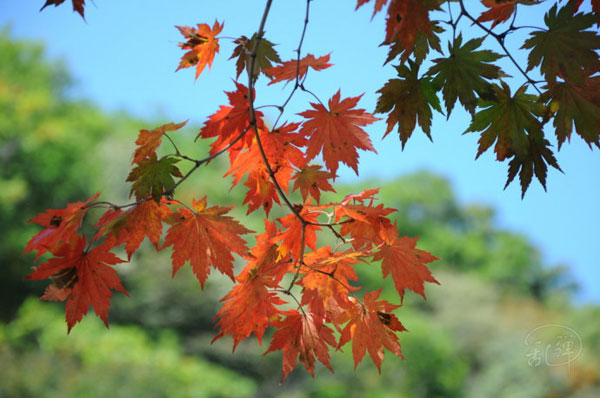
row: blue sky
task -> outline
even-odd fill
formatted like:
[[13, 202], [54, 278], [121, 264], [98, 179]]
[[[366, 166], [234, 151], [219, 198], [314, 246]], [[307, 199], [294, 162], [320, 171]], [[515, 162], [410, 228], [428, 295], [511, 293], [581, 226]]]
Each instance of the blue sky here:
[[[227, 60], [234, 47], [230, 40], [221, 40], [221, 49], [210, 71], [205, 71], [195, 83], [192, 69], [174, 73], [182, 53], [176, 45], [182, 38], [174, 26], [225, 21], [222, 37], [250, 36], [258, 28], [264, 5], [261, 1], [141, 0], [115, 1], [103, 0], [87, 1], [86, 22], [72, 12], [69, 4], [38, 12], [44, 0], [0, 1], [0, 27], [9, 24], [14, 37], [33, 39], [46, 43], [50, 57], [63, 59], [78, 83], [75, 95], [93, 100], [107, 110], [124, 110], [144, 118], [163, 118], [177, 122], [187, 119], [199, 125], [226, 100], [223, 90], [233, 91], [234, 63]], [[526, 234], [542, 251], [545, 261], [551, 264], [565, 263], [571, 266], [575, 277], [582, 287], [578, 302], [600, 302], [600, 262], [596, 253], [600, 245], [600, 188], [598, 177], [600, 169], [600, 152], [590, 150], [577, 135], [556, 156], [565, 174], [549, 169], [546, 193], [535, 180], [522, 201], [518, 181], [503, 191], [507, 165], [496, 162], [491, 151], [474, 160], [477, 147], [478, 134], [461, 135], [468, 125], [467, 113], [455, 109], [450, 119], [438, 114], [433, 121], [433, 144], [417, 129], [402, 152], [397, 136], [393, 133], [381, 141], [386, 122], [380, 121], [367, 128], [378, 154], [361, 153], [359, 168], [360, 177], [390, 178], [421, 169], [428, 169], [449, 178], [461, 203], [483, 202], [497, 209], [497, 225]], [[371, 20], [372, 6], [367, 5], [355, 13], [353, 1], [314, 0], [311, 4], [310, 21], [303, 49], [317, 56], [331, 53], [331, 61], [335, 66], [319, 73], [310, 73], [306, 86], [325, 101], [341, 88], [343, 97], [364, 95], [358, 106], [373, 111], [377, 97], [374, 92], [396, 73], [391, 65], [382, 67], [387, 51], [378, 45], [384, 38], [383, 14]], [[278, 45], [277, 49], [284, 60], [292, 59], [301, 31], [305, 4], [304, 0], [275, 0], [266, 26], [267, 38]], [[280, 104], [285, 94], [281, 85], [265, 87], [258, 85], [257, 104]], [[516, 25], [541, 25], [542, 14], [521, 6]], [[294, 98], [287, 115], [293, 121], [295, 114], [306, 109], [311, 98], [301, 93]], [[510, 48], [517, 49], [527, 31], [523, 30], [506, 40]], [[352, 169], [343, 168], [338, 173], [342, 181], [357, 181]], [[514, 77], [517, 85], [522, 83], [515, 68], [506, 63], [506, 72]], [[548, 129], [547, 136], [554, 145], [553, 131]], [[479, 2], [469, 1], [475, 10], [479, 10]], [[474, 27], [468, 31], [480, 36], [480, 32]], [[519, 54], [518, 61], [525, 65], [525, 58]], [[587, 1], [583, 9], [590, 9]]]

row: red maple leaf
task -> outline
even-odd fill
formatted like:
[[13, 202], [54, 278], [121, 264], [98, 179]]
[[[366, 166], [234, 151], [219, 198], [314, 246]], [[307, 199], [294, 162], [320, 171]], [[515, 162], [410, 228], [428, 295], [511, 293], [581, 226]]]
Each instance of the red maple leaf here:
[[219, 43], [216, 37], [222, 30], [225, 24], [220, 24], [215, 20], [212, 30], [208, 24], [198, 24], [197, 29], [187, 26], [175, 26], [185, 38], [187, 42], [179, 43], [179, 46], [184, 50], [189, 50], [182, 58], [177, 70], [190, 67], [196, 65], [196, 80], [207, 65], [211, 68], [215, 54], [219, 52]]
[[[81, 17], [85, 19], [84, 13], [85, 1], [86, 0], [72, 0], [73, 11], [74, 11], [78, 12], [81, 16]], [[53, 5], [56, 7], [63, 3], [66, 0], [46, 0], [45, 4], [44, 4], [40, 10], [40, 11], [47, 7], [48, 6]]]
[[146, 201], [126, 211], [109, 209], [101, 218], [96, 225], [98, 229], [94, 239], [98, 239], [103, 236], [105, 237], [104, 245], [112, 247], [125, 243], [125, 249], [129, 258], [138, 248], [146, 236], [154, 246], [158, 249], [159, 240], [162, 234], [162, 222], [171, 212], [170, 208], [164, 204], [164, 200], [159, 204], [154, 201]]
[[152, 155], [160, 145], [166, 132], [178, 130], [187, 124], [187, 120], [181, 123], [171, 123], [165, 124], [152, 130], [141, 129], [138, 138], [135, 142], [138, 146], [134, 153], [132, 163], [138, 163], [142, 160]]
[[433, 33], [429, 16], [429, 12], [435, 9], [439, 9], [438, 0], [392, 0], [388, 8], [388, 15], [386, 21], [386, 36], [383, 44], [388, 44], [399, 43], [406, 53], [411, 53], [414, 47], [418, 32], [422, 32], [427, 36], [432, 36]]
[[395, 355], [403, 358], [397, 335], [393, 332], [406, 330], [395, 315], [390, 312], [399, 307], [382, 300], [376, 301], [382, 290], [372, 292], [364, 292], [364, 304], [352, 297], [349, 307], [338, 315], [334, 322], [339, 325], [348, 322], [341, 333], [338, 349], [352, 340], [352, 349], [355, 367], [360, 363], [367, 351], [381, 373], [381, 364], [384, 357], [384, 347]]
[[[595, 13], [600, 13], [600, 0], [591, 0], [592, 10]], [[577, 11], [583, 2], [583, 0], [568, 0], [570, 4], [571, 3], [576, 3], [575, 6], [575, 11]]]
[[[372, 17], [374, 17], [383, 7], [387, 2], [389, 0], [376, 0], [375, 2], [374, 9]], [[365, 4], [371, 1], [372, 0], [357, 0], [357, 4], [355, 10], [356, 10]]]
[[173, 276], [188, 260], [203, 289], [211, 267], [212, 266], [233, 280], [233, 252], [243, 256], [248, 250], [244, 241], [239, 235], [252, 232], [230, 217], [222, 215], [229, 212], [232, 207], [223, 207], [217, 206], [206, 208], [206, 197], [198, 201], [192, 201], [194, 211], [181, 207], [166, 220], [172, 222], [162, 247], [174, 246], [171, 257], [173, 262]]
[[44, 212], [37, 215], [27, 221], [42, 225], [46, 228], [31, 238], [23, 252], [37, 251], [36, 258], [37, 259], [46, 252], [50, 251], [60, 243], [69, 241], [76, 232], [80, 226], [84, 216], [88, 209], [87, 205], [91, 202], [98, 198], [100, 194], [98, 193], [84, 202], [79, 202], [69, 203], [65, 209], [49, 209]]
[[50, 300], [66, 300], [65, 310], [67, 323], [69, 332], [78, 321], [87, 313], [90, 306], [94, 308], [95, 312], [104, 322], [108, 328], [108, 315], [112, 294], [111, 290], [117, 290], [127, 295], [128, 294], [121, 284], [115, 270], [109, 266], [125, 262], [110, 252], [110, 248], [103, 245], [85, 251], [86, 238], [75, 235], [72, 241], [52, 250], [54, 257], [36, 267], [32, 273], [25, 277], [29, 280], [39, 280], [50, 278], [54, 279], [54, 284], [49, 287], [42, 298]]
[[379, 250], [373, 254], [373, 261], [382, 260], [382, 269], [383, 277], [386, 278], [391, 274], [396, 288], [401, 297], [404, 295], [404, 290], [409, 289], [419, 294], [425, 299], [424, 282], [439, 283], [432, 275], [426, 264], [440, 259], [428, 252], [415, 248], [418, 238], [402, 237], [398, 237], [390, 244], [383, 244]]
[[327, 344], [333, 347], [337, 345], [331, 329], [321, 323], [315, 322], [315, 320], [310, 312], [305, 312], [301, 314], [295, 310], [290, 310], [285, 313], [286, 316], [284, 320], [277, 320], [271, 323], [271, 326], [278, 328], [272, 338], [271, 343], [268, 349], [263, 355], [279, 350], [282, 350], [282, 364], [283, 372], [281, 380], [283, 381], [296, 365], [298, 359], [310, 373], [314, 378], [314, 366], [317, 359], [321, 362], [333, 373], [333, 370], [329, 363], [329, 349]]
[[328, 101], [329, 110], [322, 104], [311, 103], [313, 110], [308, 110], [299, 114], [307, 119], [302, 126], [301, 131], [308, 139], [306, 154], [306, 160], [310, 161], [322, 152], [326, 167], [335, 175], [340, 162], [350, 166], [358, 175], [358, 156], [357, 149], [367, 150], [376, 152], [367, 134], [361, 127], [372, 123], [380, 119], [372, 116], [363, 109], [353, 109], [362, 96], [347, 98], [340, 102], [340, 90]]
[[482, 3], [490, 10], [485, 11], [478, 17], [477, 21], [482, 22], [493, 21], [492, 25], [492, 29], [498, 24], [507, 21], [511, 17], [515, 10], [517, 1], [515, 0], [507, 0], [503, 1], [491, 0], [482, 0]]
[[316, 58], [311, 54], [309, 54], [298, 62], [298, 60], [293, 60], [285, 62], [281, 65], [262, 70], [268, 77], [272, 79], [269, 83], [269, 85], [284, 81], [290, 81], [303, 78], [308, 71], [309, 66], [314, 70], [319, 71], [328, 68], [333, 65], [328, 63], [330, 58], [330, 54], [317, 58]]

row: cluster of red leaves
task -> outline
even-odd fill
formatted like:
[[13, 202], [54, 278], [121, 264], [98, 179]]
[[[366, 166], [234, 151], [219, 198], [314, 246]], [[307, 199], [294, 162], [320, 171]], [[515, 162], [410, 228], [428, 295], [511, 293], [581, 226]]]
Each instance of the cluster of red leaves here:
[[[265, 49], [256, 49], [257, 38], [243, 37], [235, 41], [236, 70], [238, 78], [244, 68], [255, 73], [249, 74], [250, 88], [235, 80], [235, 91], [227, 92], [228, 103], [209, 116], [196, 139], [212, 139], [209, 157], [199, 160], [182, 155], [176, 146], [174, 154], [159, 157], [158, 148], [187, 123], [171, 123], [139, 132], [132, 158], [133, 169], [128, 176], [135, 202], [120, 206], [98, 200], [98, 194], [84, 202], [71, 203], [64, 209], [50, 209], [29, 220], [45, 228], [28, 242], [25, 252], [37, 252], [37, 258], [48, 253], [54, 256], [39, 264], [27, 278], [53, 280], [42, 299], [64, 301], [68, 331], [92, 308], [108, 327], [108, 313], [113, 289], [127, 294], [113, 267], [123, 261], [112, 252], [122, 246], [129, 260], [147, 237], [157, 250], [171, 248], [173, 275], [188, 262], [203, 289], [212, 268], [230, 277], [234, 283], [216, 317], [219, 330], [214, 340], [231, 334], [234, 348], [253, 333], [260, 342], [269, 326], [275, 330], [266, 353], [282, 350], [284, 379], [300, 361], [312, 375], [318, 360], [331, 370], [329, 348], [340, 349], [351, 341], [355, 367], [367, 352], [380, 371], [385, 349], [398, 356], [402, 355], [396, 332], [406, 331], [393, 312], [400, 306], [379, 299], [380, 291], [362, 293], [357, 269], [370, 262], [380, 262], [382, 277], [392, 276], [399, 302], [407, 289], [424, 296], [424, 282], [438, 283], [425, 265], [438, 258], [415, 247], [417, 239], [401, 236], [388, 216], [395, 211], [377, 202], [377, 188], [348, 196], [341, 201], [320, 204], [322, 192], [336, 192], [331, 184], [341, 163], [358, 172], [359, 150], [376, 152], [364, 127], [379, 119], [357, 106], [361, 96], [344, 98], [339, 91], [326, 103], [310, 103], [311, 108], [299, 114], [301, 121], [268, 126], [262, 113], [254, 108], [253, 82], [261, 73], [271, 80], [269, 84], [296, 81], [294, 90], [302, 85], [309, 68], [318, 71], [331, 67], [329, 55], [281, 61], [269, 41], [264, 40]], [[264, 219], [265, 231], [256, 236], [256, 246], [248, 248], [242, 236], [252, 232], [227, 214], [231, 208], [220, 206], [208, 207], [206, 197], [187, 205], [173, 198], [175, 190], [193, 171], [222, 153], [227, 153], [230, 164], [225, 176], [232, 176], [232, 187], [243, 181], [248, 214], [263, 207], [267, 218], [274, 204], [288, 207], [289, 213], [272, 221]], [[219, 37], [224, 25], [216, 21], [213, 26], [177, 27], [186, 41], [179, 46], [185, 51], [178, 69], [196, 66], [196, 79], [219, 51]], [[95, 232], [89, 240], [81, 233], [82, 223], [89, 209], [106, 209], [95, 225]], [[390, 37], [406, 39], [412, 25], [391, 26]], [[335, 246], [320, 243], [321, 235], [331, 231], [338, 242]], [[417, 2], [411, 1], [408, 17], [423, 17]], [[234, 253], [247, 263], [236, 277], [234, 269]], [[183, 160], [193, 162], [190, 171], [182, 172], [177, 163]], [[288, 197], [298, 190], [300, 203], [293, 204]], [[316, 158], [322, 158], [324, 165], [314, 164]], [[247, 55], [254, 50], [255, 60]]]

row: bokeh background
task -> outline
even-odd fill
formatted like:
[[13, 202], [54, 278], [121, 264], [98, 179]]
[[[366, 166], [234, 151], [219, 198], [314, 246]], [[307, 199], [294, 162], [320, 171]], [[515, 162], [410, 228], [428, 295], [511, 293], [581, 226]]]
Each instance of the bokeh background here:
[[[550, 172], [547, 194], [534, 182], [522, 201], [517, 184], [502, 192], [506, 169], [490, 156], [474, 161], [477, 136], [461, 134], [469, 123], [465, 114], [435, 118], [432, 144], [417, 130], [403, 153], [393, 134], [382, 142], [383, 121], [368, 129], [379, 155], [361, 157], [360, 180], [349, 170], [341, 170], [337, 194], [328, 199], [380, 185], [382, 202], [399, 210], [394, 217], [404, 234], [421, 237], [419, 245], [442, 259], [431, 267], [441, 286], [427, 286], [427, 301], [409, 294], [397, 314], [409, 332], [400, 335], [406, 361], [387, 355], [381, 376], [367, 359], [353, 371], [350, 348], [332, 355], [333, 374], [319, 366], [314, 379], [299, 367], [280, 385], [280, 353], [261, 356], [268, 346], [249, 339], [231, 355], [231, 340], [209, 344], [215, 333], [212, 320], [232, 282], [213, 273], [203, 292], [192, 273], [184, 269], [172, 280], [168, 250], [157, 254], [149, 244], [118, 270], [131, 297], [114, 296], [109, 331], [91, 314], [67, 336], [61, 304], [37, 301], [46, 284], [22, 281], [34, 263], [33, 256], [21, 254], [24, 244], [38, 229], [24, 221], [47, 208], [58, 208], [101, 191], [103, 199], [125, 203], [129, 187], [124, 183], [138, 129], [191, 119], [184, 132], [175, 136], [179, 146], [198, 158], [207, 152], [207, 142], [192, 143], [204, 119], [226, 100], [223, 91], [233, 89], [234, 64], [226, 62], [233, 46], [225, 40], [212, 68], [193, 83], [193, 71], [173, 72], [181, 55], [174, 26], [225, 20], [224, 36], [251, 35], [258, 25], [262, 2], [144, 1], [89, 3], [85, 22], [66, 5], [39, 13], [41, 1], [0, 2], [0, 115], [0, 393], [0, 397], [365, 397], [600, 397], [600, 296], [597, 254], [600, 221], [598, 176], [600, 157], [575, 138], [557, 156], [565, 174]], [[381, 16], [370, 21], [371, 9], [353, 10], [353, 4], [321, 0], [313, 2], [305, 50], [318, 56], [331, 52], [334, 67], [308, 77], [307, 86], [325, 99], [341, 87], [344, 97], [365, 94], [359, 105], [373, 110], [378, 87], [394, 75], [391, 66], [381, 68], [386, 50], [377, 46], [384, 34]], [[237, 204], [234, 215], [252, 229], [260, 230], [262, 214], [244, 215], [242, 186], [230, 191], [223, 160], [204, 168], [178, 192], [185, 199], [207, 195], [211, 204]], [[267, 38], [276, 43], [283, 59], [292, 58], [300, 30], [304, 1], [276, 1], [267, 28]], [[384, 287], [384, 299], [398, 301], [389, 284], [382, 282], [377, 263], [360, 269], [360, 277], [369, 291]], [[285, 93], [278, 87], [259, 87], [258, 101], [264, 104], [278, 104]], [[289, 117], [305, 109], [310, 98], [299, 95], [291, 106]], [[539, 22], [542, 15], [520, 15], [527, 24]]]

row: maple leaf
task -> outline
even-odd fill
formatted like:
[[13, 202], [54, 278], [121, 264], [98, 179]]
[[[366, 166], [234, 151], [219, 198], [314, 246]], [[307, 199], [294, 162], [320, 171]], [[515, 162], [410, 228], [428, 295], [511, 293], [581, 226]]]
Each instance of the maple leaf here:
[[574, 15], [574, 3], [568, 3], [558, 11], [556, 3], [543, 18], [549, 30], [533, 31], [530, 38], [526, 40], [521, 48], [530, 50], [527, 69], [528, 71], [539, 65], [542, 73], [549, 84], [553, 84], [558, 76], [582, 85], [589, 70], [598, 70], [600, 63], [597, 51], [600, 47], [600, 37], [596, 32], [588, 30], [594, 23], [600, 23], [600, 15], [578, 13]]
[[351, 340], [355, 369], [368, 351], [373, 362], [381, 374], [381, 365], [384, 355], [384, 347], [398, 357], [403, 358], [398, 338], [394, 332], [406, 330], [392, 311], [399, 307], [382, 300], [376, 301], [382, 290], [364, 293], [364, 305], [354, 298], [350, 298], [351, 302], [349, 308], [342, 312], [333, 322], [337, 324], [348, 322], [342, 331], [338, 345], [338, 349], [343, 346]]
[[52, 300], [58, 300], [66, 298], [65, 308], [68, 331], [87, 313], [90, 305], [108, 328], [108, 315], [112, 294], [111, 290], [117, 290], [128, 296], [127, 292], [122, 286], [115, 270], [109, 266], [125, 262], [107, 250], [111, 250], [105, 246], [99, 246], [89, 250], [85, 250], [86, 238], [75, 235], [72, 241], [64, 244], [51, 252], [56, 256], [36, 267], [32, 273], [25, 277], [29, 280], [40, 280], [52, 277], [55, 281], [54, 287], [48, 289], [43, 297]]
[[213, 342], [228, 334], [233, 336], [233, 351], [242, 340], [254, 333], [261, 344], [263, 334], [270, 323], [278, 319], [280, 311], [274, 305], [287, 304], [274, 292], [268, 291], [268, 287], [274, 288], [276, 286], [270, 277], [254, 272], [244, 272], [235, 279], [240, 283], [235, 285], [227, 295], [221, 299], [223, 306], [216, 315], [215, 319], [219, 318], [217, 325], [220, 329], [212, 341]]
[[442, 112], [437, 94], [438, 87], [427, 76], [419, 78], [418, 73], [419, 66], [410, 60], [409, 67], [405, 65], [399, 65], [395, 67], [401, 79], [391, 79], [379, 90], [380, 96], [377, 102], [375, 113], [389, 113], [387, 120], [387, 127], [384, 137], [397, 125], [403, 149], [412, 134], [417, 122], [425, 134], [431, 139], [430, 133], [431, 129], [432, 107], [439, 112]]
[[516, 153], [523, 154], [527, 153], [528, 144], [527, 133], [532, 134], [537, 131], [542, 132], [542, 125], [537, 118], [542, 116], [545, 112], [545, 107], [537, 101], [537, 97], [526, 93], [527, 85], [521, 86], [513, 96], [508, 85], [502, 81], [502, 87], [493, 85], [496, 101], [482, 101], [482, 106], [487, 107], [475, 114], [469, 127], [465, 132], [482, 132], [479, 142], [479, 147], [476, 159], [496, 141], [494, 150], [497, 156], [497, 160], [502, 161]]
[[165, 191], [168, 192], [176, 185], [173, 177], [183, 177], [180, 171], [175, 165], [180, 160], [170, 157], [164, 157], [158, 160], [155, 152], [151, 156], [141, 160], [138, 164], [129, 174], [126, 181], [133, 182], [130, 195], [135, 194], [136, 199], [139, 200], [150, 197], [154, 198], [158, 202]]
[[491, 63], [503, 57], [503, 56], [490, 50], [482, 50], [476, 51], [481, 45], [484, 38], [471, 39], [462, 46], [462, 35], [459, 34], [452, 43], [448, 43], [449, 57], [433, 59], [434, 65], [429, 69], [428, 74], [433, 76], [434, 83], [442, 88], [442, 93], [449, 118], [457, 99], [473, 115], [477, 104], [477, 95], [481, 96], [492, 91], [491, 85], [487, 80], [499, 78], [504, 75], [499, 67]]
[[282, 364], [283, 372], [281, 380], [282, 382], [296, 365], [298, 359], [314, 378], [314, 370], [316, 359], [321, 362], [333, 373], [329, 360], [328, 345], [335, 347], [336, 343], [332, 330], [321, 323], [316, 323], [311, 313], [306, 311], [301, 314], [295, 310], [290, 310], [285, 313], [286, 316], [284, 320], [278, 320], [271, 323], [272, 326], [278, 329], [274, 334], [269, 347], [263, 355], [280, 350], [282, 351]]
[[549, 147], [548, 141], [543, 138], [542, 123], [536, 118], [545, 116], [547, 111], [546, 107], [538, 101], [536, 96], [525, 93], [527, 87], [522, 85], [512, 97], [509, 86], [502, 81], [502, 87], [494, 86], [497, 101], [485, 101], [481, 104], [488, 107], [475, 114], [471, 124], [465, 133], [482, 131], [476, 159], [496, 141], [495, 149], [497, 159], [501, 161], [514, 156], [509, 165], [508, 179], [505, 188], [510, 184], [517, 172], [521, 169], [520, 177], [523, 197], [528, 186], [534, 171], [537, 178], [545, 189], [546, 168], [546, 162], [559, 170], [560, 169]]
[[[335, 209], [335, 222], [341, 223], [340, 234], [345, 235], [350, 235], [352, 239], [351, 243], [354, 249], [369, 249], [374, 245], [378, 245], [389, 240], [392, 235], [394, 238], [397, 233], [396, 229], [392, 224], [387, 215], [397, 210], [385, 207], [381, 204], [374, 206], [375, 195], [380, 189], [370, 189], [355, 195], [348, 195]], [[343, 217], [347, 218], [341, 221]]]
[[269, 81], [269, 85], [284, 81], [300, 80], [305, 76], [310, 66], [313, 70], [319, 71], [328, 68], [333, 65], [328, 63], [330, 58], [330, 54], [317, 58], [315, 58], [312, 54], [308, 54], [307, 56], [299, 60], [293, 60], [284, 62], [280, 65], [267, 69], [263, 69], [263, 73], [273, 80]]
[[317, 165], [307, 165], [307, 166], [298, 170], [291, 180], [295, 180], [293, 190], [294, 191], [299, 189], [303, 199], [305, 201], [310, 194], [318, 203], [320, 200], [320, 192], [323, 191], [336, 192], [327, 179], [335, 178], [335, 174], [325, 171], [321, 171], [321, 166]]
[[434, 35], [429, 17], [429, 12], [433, 10], [439, 9], [438, 0], [392, 0], [388, 7], [388, 14], [386, 20], [386, 36], [383, 44], [392, 44], [397, 43], [408, 55], [412, 52], [419, 33], [429, 36]]
[[187, 124], [187, 120], [181, 123], [171, 123], [165, 124], [152, 130], [141, 129], [138, 138], [135, 142], [138, 146], [134, 153], [132, 163], [140, 163], [142, 160], [155, 154], [157, 148], [159, 147], [166, 132], [178, 130]]
[[358, 176], [358, 156], [357, 149], [368, 150], [376, 153], [367, 133], [361, 128], [378, 120], [363, 109], [353, 109], [362, 96], [346, 98], [340, 102], [340, 90], [329, 100], [328, 109], [322, 104], [311, 103], [312, 109], [298, 114], [306, 119], [303, 124], [300, 132], [308, 138], [306, 153], [306, 160], [310, 161], [322, 152], [324, 161], [327, 168], [331, 173], [335, 174], [340, 162], [350, 166]]
[[[427, 34], [421, 31], [416, 32], [415, 44], [411, 50], [414, 57], [414, 62], [419, 65], [423, 62], [431, 49], [432, 49], [442, 54], [439, 35], [445, 31], [437, 22], [431, 22], [431, 28], [432, 34]], [[390, 45], [388, 55], [384, 64], [386, 64], [400, 55], [400, 62], [402, 63], [406, 62], [411, 54], [411, 51], [407, 51], [401, 41], [396, 41]]]
[[483, 5], [484, 5], [490, 9], [481, 14], [477, 19], [477, 21], [482, 22], [492, 21], [492, 29], [498, 24], [507, 21], [515, 12], [517, 4], [528, 5], [532, 5], [539, 4], [539, 1], [529, 0], [482, 0]]
[[215, 20], [212, 30], [208, 24], [198, 24], [196, 29], [186, 26], [175, 26], [187, 41], [178, 45], [184, 50], [190, 50], [184, 54], [177, 69], [178, 70], [196, 65], [196, 71], [195, 78], [197, 79], [207, 65], [211, 67], [215, 54], [219, 52], [219, 42], [216, 37], [222, 30], [225, 24], [220, 24]]
[[527, 136], [528, 142], [527, 152], [516, 154], [509, 164], [508, 177], [504, 189], [512, 182], [515, 176], [519, 173], [522, 195], [523, 198], [534, 174], [546, 191], [546, 186], [547, 164], [549, 164], [558, 170], [562, 172], [552, 152], [549, 148], [550, 144], [544, 137], [542, 132], [536, 131]]
[[194, 212], [186, 208], [180, 208], [166, 220], [172, 224], [167, 233], [162, 249], [169, 246], [174, 246], [171, 257], [173, 264], [173, 276], [188, 260], [203, 289], [212, 266], [234, 280], [233, 269], [233, 252], [243, 256], [247, 251], [246, 243], [239, 235], [254, 232], [249, 230], [229, 216], [224, 216], [233, 207], [223, 207], [217, 206], [206, 208], [206, 197], [198, 201], [193, 200], [192, 205]]
[[[221, 106], [217, 112], [210, 116], [196, 138], [217, 138], [211, 145], [210, 155], [214, 155], [229, 145], [241, 135], [250, 128], [251, 124], [249, 106], [248, 88], [237, 82], [233, 82], [236, 86], [236, 91], [232, 92], [225, 92], [231, 106]], [[245, 147], [250, 147], [254, 138], [252, 134], [245, 134], [245, 138], [229, 149], [230, 157], [235, 157], [237, 153]], [[265, 129], [264, 123], [262, 119], [264, 115], [259, 111], [255, 111], [256, 121], [256, 125], [259, 130]]]
[[129, 259], [138, 248], [146, 236], [158, 251], [158, 242], [162, 234], [162, 222], [171, 212], [169, 208], [165, 204], [152, 201], [146, 201], [126, 211], [109, 209], [101, 218], [95, 226], [98, 229], [94, 239], [98, 239], [103, 236], [105, 237], [104, 246], [113, 247], [125, 243], [125, 250]]
[[327, 313], [335, 311], [337, 307], [345, 305], [348, 301], [348, 293], [360, 289], [350, 285], [349, 280], [357, 281], [358, 277], [353, 266], [363, 261], [363, 252], [350, 250], [333, 253], [330, 246], [318, 248], [315, 252], [308, 253], [304, 257], [304, 266], [301, 270], [305, 275], [296, 283], [303, 286], [301, 305], [308, 305], [311, 312], [317, 319], [321, 320], [325, 318]]
[[[248, 203], [248, 214], [262, 206], [268, 215], [274, 201], [281, 204], [277, 190], [270, 176], [262, 158], [262, 154], [255, 138], [249, 149], [234, 157], [230, 156], [231, 166], [226, 175], [234, 175], [232, 186], [236, 186], [247, 173], [248, 175], [244, 185], [249, 188], [243, 203]], [[282, 124], [282, 126], [270, 132], [263, 129], [259, 130], [259, 135], [264, 153], [281, 188], [285, 193], [289, 191], [288, 187], [291, 176], [294, 171], [293, 166], [302, 168], [305, 164], [304, 153], [297, 147], [305, 145], [306, 139], [296, 132], [300, 123]]]
[[295, 261], [299, 260], [304, 250], [303, 244], [316, 251], [316, 231], [322, 229], [317, 225], [311, 224], [318, 222], [317, 218], [319, 213], [311, 212], [310, 199], [304, 204], [298, 212], [307, 224], [303, 224], [299, 218], [292, 212], [284, 217], [278, 219], [281, 225], [286, 229], [278, 235], [277, 240], [282, 242], [278, 249], [280, 256], [283, 257], [290, 254]]
[[[85, 20], [84, 11], [85, 4], [85, 0], [72, 0], [73, 11], [74, 11], [80, 14], [83, 19]], [[41, 11], [47, 7], [53, 4], [56, 8], [57, 7], [62, 4], [65, 0], [46, 0], [45, 4], [44, 4], [40, 10]]]
[[545, 102], [551, 101], [550, 108], [556, 108], [556, 113], [553, 122], [556, 132], [559, 151], [565, 140], [570, 140], [570, 138], [574, 123], [576, 131], [585, 141], [590, 147], [593, 143], [600, 149], [600, 98], [597, 94], [600, 89], [600, 77], [587, 78], [584, 87], [578, 87], [569, 82], [557, 83], [548, 87], [546, 92], [542, 94], [541, 99]]
[[399, 295], [403, 298], [405, 288], [420, 294], [425, 300], [424, 283], [427, 282], [440, 284], [432, 275], [426, 264], [440, 259], [427, 252], [416, 248], [417, 238], [406, 237], [398, 237], [390, 244], [384, 243], [373, 255], [373, 260], [376, 261], [382, 260], [381, 266], [384, 279], [391, 275]]
[[[236, 65], [236, 80], [245, 68], [249, 74], [250, 63], [251, 65], [250, 55], [256, 44], [256, 32], [250, 40], [247, 36], [242, 36], [233, 42], [237, 45], [229, 59], [237, 58]], [[263, 37], [259, 42], [259, 46], [256, 50], [255, 70], [252, 76], [256, 77], [260, 72], [264, 72], [265, 69], [269, 69], [273, 67], [273, 63], [281, 63], [282, 61], [274, 48], [274, 44]]]
[[278, 241], [277, 237], [280, 232], [277, 228], [275, 223], [265, 219], [265, 232], [256, 236], [256, 244], [250, 251], [246, 257], [249, 262], [237, 278], [242, 280], [259, 275], [265, 282], [269, 286], [277, 286], [282, 279], [289, 270], [292, 264], [288, 256], [280, 256], [276, 242]]
[[36, 223], [46, 228], [32, 237], [26, 246], [23, 252], [37, 251], [36, 256], [36, 260], [42, 255], [55, 247], [62, 242], [67, 242], [76, 234], [86, 213], [89, 208], [87, 205], [98, 198], [101, 195], [98, 193], [93, 196], [84, 202], [79, 202], [69, 203], [65, 209], [49, 209], [28, 220], [28, 222]]
[[[389, 0], [376, 0], [374, 6], [374, 10], [372, 16], [372, 18], [380, 11], [387, 2]], [[357, 4], [355, 8], [355, 10], [359, 9], [362, 6], [367, 3], [371, 1], [372, 0], [357, 0]]]

